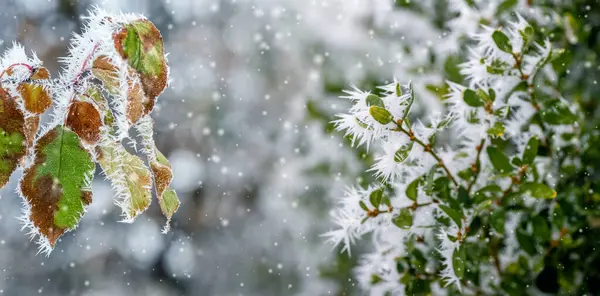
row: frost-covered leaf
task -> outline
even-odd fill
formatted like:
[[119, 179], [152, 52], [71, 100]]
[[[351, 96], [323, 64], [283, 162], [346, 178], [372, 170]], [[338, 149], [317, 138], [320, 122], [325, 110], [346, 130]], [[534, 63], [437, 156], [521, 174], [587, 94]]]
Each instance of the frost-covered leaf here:
[[35, 136], [39, 128], [40, 116], [38, 115], [32, 115], [25, 118], [24, 127], [24, 132], [27, 145], [27, 148], [33, 147]]
[[102, 123], [98, 109], [92, 103], [74, 100], [69, 107], [68, 113], [65, 124], [68, 127], [78, 135], [84, 141], [89, 144], [95, 144], [100, 138], [100, 130]]
[[16, 87], [23, 100], [25, 109], [29, 112], [36, 114], [42, 114], [51, 106], [52, 102], [48, 89], [44, 88], [42, 85], [30, 83], [23, 83]]
[[163, 214], [167, 219], [167, 228], [173, 215], [179, 207], [180, 203], [175, 191], [170, 186], [173, 176], [171, 167], [166, 157], [157, 149], [155, 149], [156, 157], [156, 161], [151, 162], [151, 167], [154, 178], [155, 186], [160, 207]]
[[4, 89], [0, 88], [0, 188], [6, 185], [12, 173], [17, 167], [26, 153], [26, 138], [24, 126], [25, 122], [23, 114], [18, 108], [16, 103]]
[[501, 107], [495, 110], [494, 111], [494, 115], [499, 116], [497, 117], [505, 118], [509, 115], [510, 111], [510, 106], [506, 105], [506, 106]]
[[101, 144], [98, 149], [98, 161], [106, 177], [111, 183], [117, 194], [117, 199], [116, 204], [121, 207], [124, 216], [127, 221], [131, 221], [138, 215], [145, 211], [149, 206], [151, 202], [152, 177], [150, 171], [138, 156], [130, 154], [120, 143], [113, 141], [106, 141]]
[[369, 94], [366, 98], [366, 102], [367, 106], [378, 106], [384, 108], [385, 108], [385, 106], [382, 99], [378, 96], [373, 94]]
[[445, 117], [436, 125], [436, 129], [438, 129], [438, 130], [446, 128], [448, 126], [454, 121], [455, 117], [451, 115], [449, 115]]
[[463, 99], [467, 105], [471, 106], [472, 107], [480, 107], [484, 105], [484, 103], [480, 97], [478, 96], [476, 92], [470, 89], [466, 89], [463, 94]]
[[498, 30], [497, 30], [492, 33], [492, 38], [494, 41], [496, 45], [500, 50], [508, 53], [512, 53], [512, 46], [509, 38], [502, 32]]
[[395, 162], [400, 163], [404, 161], [408, 156], [413, 148], [414, 142], [411, 142], [401, 147], [395, 152], [394, 157]]
[[48, 70], [44, 67], [40, 67], [36, 69], [35, 69], [30, 78], [32, 80], [46, 80], [50, 79], [50, 75]]
[[108, 57], [103, 55], [96, 58], [93, 62], [91, 71], [94, 76], [95, 77], [102, 82], [105, 90], [109, 93], [114, 94], [118, 93], [119, 89], [119, 78], [118, 69], [112, 62]]
[[148, 101], [145, 105], [145, 114], [148, 114], [152, 109], [155, 103], [156, 97], [160, 95], [167, 85], [167, 76], [168, 72], [167, 65], [165, 60], [162, 37], [158, 29], [149, 21], [145, 19], [139, 19], [131, 22], [125, 25], [123, 29], [113, 36], [115, 47], [118, 52], [136, 72], [139, 76], [144, 94], [148, 97]]
[[136, 128], [142, 138], [142, 143], [144, 146], [144, 151], [147, 156], [154, 179], [155, 187], [160, 207], [163, 214], [167, 219], [167, 223], [163, 231], [165, 232], [169, 230], [169, 224], [172, 216], [177, 210], [180, 204], [179, 200], [174, 190], [170, 187], [173, 176], [171, 166], [167, 159], [157, 148], [154, 142], [153, 135], [153, 121], [149, 116], [145, 116], [136, 124]]
[[390, 123], [393, 119], [393, 117], [389, 111], [384, 108], [376, 106], [370, 106], [369, 111], [370, 115], [379, 123], [384, 125]]
[[47, 241], [50, 247], [54, 246], [58, 238], [67, 231], [74, 229], [85, 212], [85, 208], [92, 201], [91, 183], [95, 167], [90, 154], [82, 147], [80, 138], [73, 132], [59, 125], [48, 131], [37, 141], [35, 148], [34, 163], [24, 171], [20, 186], [24, 198], [30, 208], [29, 219], [35, 228]]
[[504, 124], [501, 122], [497, 121], [494, 125], [487, 130], [487, 133], [494, 136], [499, 137], [503, 135], [505, 130]]
[[130, 123], [135, 123], [141, 119], [143, 115], [147, 114], [151, 110], [146, 110], [146, 107], [149, 103], [148, 97], [144, 95], [141, 84], [135, 80], [129, 77], [127, 81], [127, 92], [126, 115], [127, 118]]
[[403, 114], [401, 120], [404, 120], [408, 118], [408, 114], [410, 113], [412, 106], [414, 102], [414, 89], [412, 83], [413, 82], [409, 82], [408, 88], [409, 94], [408, 100], [402, 103], [407, 106], [403, 112]]

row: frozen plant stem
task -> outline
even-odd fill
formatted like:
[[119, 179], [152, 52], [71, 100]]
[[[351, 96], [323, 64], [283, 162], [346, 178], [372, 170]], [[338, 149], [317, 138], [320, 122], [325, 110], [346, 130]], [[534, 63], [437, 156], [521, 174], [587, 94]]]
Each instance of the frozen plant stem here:
[[402, 121], [394, 121], [397, 127], [394, 131], [398, 131], [408, 136], [410, 140], [414, 142], [423, 147], [424, 151], [428, 153], [435, 158], [438, 164], [443, 168], [446, 173], [448, 177], [453, 183], [457, 188], [459, 185], [443, 161], [437, 154], [433, 149], [430, 144], [426, 144], [421, 140], [417, 138], [411, 130], [407, 130], [402, 127]]

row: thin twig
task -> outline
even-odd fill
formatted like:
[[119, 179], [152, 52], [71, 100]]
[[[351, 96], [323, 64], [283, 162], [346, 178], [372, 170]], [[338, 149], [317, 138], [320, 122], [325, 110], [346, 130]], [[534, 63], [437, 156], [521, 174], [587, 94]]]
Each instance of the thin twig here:
[[480, 142], [480, 144], [476, 147], [477, 153], [476, 160], [472, 167], [473, 171], [474, 169], [475, 174], [472, 180], [468, 185], [467, 192], [470, 193], [472, 188], [476, 182], [478, 178], [480, 171], [480, 156], [484, 146], [486, 138], [483, 138]]
[[416, 138], [412, 130], [408, 131], [402, 127], [402, 122], [395, 122], [398, 128], [393, 131], [398, 131], [404, 133], [409, 137], [411, 141], [415, 142], [424, 148], [424, 151], [428, 153], [435, 158], [438, 163], [445, 171], [450, 179], [454, 184], [457, 188], [459, 185], [441, 158], [437, 154], [429, 144], [425, 144], [421, 139]]

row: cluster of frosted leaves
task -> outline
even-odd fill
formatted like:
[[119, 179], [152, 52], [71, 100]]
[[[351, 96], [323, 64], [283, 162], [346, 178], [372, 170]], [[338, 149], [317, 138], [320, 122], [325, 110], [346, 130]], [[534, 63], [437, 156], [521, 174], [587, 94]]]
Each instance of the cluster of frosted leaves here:
[[[171, 185], [173, 175], [169, 162], [154, 144], [151, 113], [158, 97], [167, 86], [168, 71], [161, 34], [151, 22], [139, 16], [127, 15], [111, 16], [100, 10], [93, 12], [84, 34], [73, 39], [69, 57], [62, 59], [66, 63], [65, 72], [57, 80], [50, 80], [49, 74], [36, 57], [27, 57], [22, 47], [16, 45], [5, 54], [0, 64], [0, 187], [6, 185], [12, 173], [19, 167], [25, 169], [18, 190], [25, 201], [24, 220], [33, 238], [37, 236], [41, 251], [49, 253], [63, 234], [76, 228], [92, 199], [91, 183], [94, 176], [95, 164], [99, 164], [116, 193], [115, 203], [121, 207], [124, 220], [129, 222], [148, 208], [151, 202], [153, 184], [163, 213], [169, 222], [179, 206], [179, 200]], [[144, 131], [143, 150], [149, 165], [140, 157], [128, 151], [121, 143], [131, 136], [127, 133], [132, 125]], [[52, 105], [53, 109], [52, 119], [46, 128], [40, 129], [40, 118]]]

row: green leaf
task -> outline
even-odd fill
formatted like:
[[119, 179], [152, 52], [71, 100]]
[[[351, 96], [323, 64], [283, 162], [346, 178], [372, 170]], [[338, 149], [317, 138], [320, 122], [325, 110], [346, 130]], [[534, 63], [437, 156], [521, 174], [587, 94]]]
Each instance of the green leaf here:
[[141, 158], [126, 151], [122, 144], [116, 141], [105, 141], [99, 147], [99, 154], [98, 161], [106, 177], [117, 190], [119, 199], [117, 204], [121, 209], [126, 221], [131, 221], [148, 208], [151, 202], [152, 176], [150, 171]]
[[439, 205], [439, 208], [447, 215], [457, 224], [459, 228], [462, 226], [462, 214], [456, 210], [449, 207], [445, 205]]
[[478, 124], [480, 123], [480, 119], [477, 117], [477, 113], [476, 110], [471, 110], [467, 116], [467, 122], [468, 122], [472, 124]]
[[359, 205], [365, 212], [369, 211], [369, 210], [365, 203], [361, 200], [360, 202], [359, 200]]
[[412, 83], [413, 82], [409, 82], [408, 88], [409, 94], [408, 101], [404, 102], [403, 101], [403, 105], [407, 105], [407, 106], [403, 112], [402, 119], [401, 117], [402, 121], [403, 121], [408, 118], [409, 113], [414, 102], [414, 89]]
[[161, 198], [159, 198], [159, 205], [162, 213], [167, 219], [166, 227], [163, 229], [163, 233], [169, 229], [171, 219], [178, 209], [180, 205], [179, 199], [175, 191], [171, 187], [167, 187], [163, 193]]
[[523, 49], [525, 49], [530, 45], [533, 40], [534, 34], [534, 30], [532, 26], [528, 25], [523, 30], [519, 30], [519, 33], [523, 39]]
[[491, 100], [490, 96], [482, 89], [477, 89], [476, 92], [477, 96], [483, 101], [486, 102], [490, 102]]
[[408, 156], [413, 147], [414, 143], [415, 142], [411, 142], [399, 148], [396, 152], [394, 156], [394, 158], [395, 162], [400, 163], [404, 161]]
[[458, 172], [458, 176], [462, 179], [466, 181], [470, 181], [473, 178], [474, 174], [473, 170], [469, 167], [470, 168], [467, 168]]
[[492, 102], [495, 101], [496, 97], [496, 93], [494, 89], [493, 88], [489, 88], [488, 92], [489, 94], [489, 98]]
[[98, 57], [93, 61], [91, 71], [92, 75], [96, 78], [101, 81], [104, 89], [109, 93], [113, 95], [117, 95], [120, 91], [119, 89], [120, 85], [118, 69], [113, 63], [113, 61], [106, 56], [103, 55]]
[[533, 217], [532, 221], [533, 231], [533, 235], [541, 241], [544, 242], [549, 241], [551, 237], [551, 232], [549, 228], [547, 219], [539, 215], [538, 215], [534, 217]]
[[407, 229], [411, 227], [413, 223], [413, 217], [409, 209], [405, 208], [401, 209], [398, 215], [392, 219], [392, 222], [398, 227], [403, 229]]
[[493, 32], [492, 37], [497, 47], [502, 51], [513, 54], [512, 44], [511, 46], [510, 40], [504, 33], [498, 30], [497, 30]]
[[459, 246], [458, 248], [454, 250], [452, 258], [453, 268], [456, 276], [460, 279], [464, 277], [466, 265], [466, 259], [467, 257], [466, 252], [466, 248], [463, 246]]
[[494, 125], [487, 130], [487, 133], [494, 136], [499, 137], [503, 135], [505, 130], [504, 124], [501, 122], [497, 121]]
[[454, 121], [455, 117], [448, 115], [450, 116], [447, 116], [443, 119], [437, 124], [436, 129], [442, 129], [446, 127], [451, 123]]
[[477, 94], [476, 92], [470, 89], [466, 89], [463, 94], [463, 99], [467, 105], [471, 106], [472, 107], [479, 107], [484, 106], [484, 102], [481, 99]]
[[494, 168], [498, 171], [504, 174], [512, 172], [513, 168], [507, 156], [501, 151], [496, 147], [492, 146], [488, 146], [486, 150]]
[[472, 200], [467, 190], [464, 186], [460, 186], [458, 190], [458, 196], [457, 200], [462, 204], [467, 207], [470, 207], [472, 203]]
[[163, 39], [158, 29], [149, 21], [145, 19], [138, 19], [124, 25], [121, 31], [113, 35], [115, 48], [122, 58], [127, 60], [130, 67], [133, 68], [140, 77], [141, 84], [148, 101], [145, 103], [147, 111], [152, 109], [156, 99], [166, 87], [168, 71], [164, 51]]
[[538, 151], [539, 141], [536, 137], [532, 137], [528, 142], [523, 153], [522, 160], [524, 164], [528, 164], [529, 165], [533, 164], [533, 162], [536, 156]]
[[382, 278], [375, 274], [373, 274], [371, 275], [371, 279], [370, 283], [373, 285], [375, 285], [381, 282], [382, 280]]
[[[497, 196], [493, 193], [501, 193], [502, 189], [497, 185], [496, 184], [492, 184], [484, 187], [477, 191], [474, 195], [475, 202], [478, 203], [488, 199], [490, 197]], [[491, 193], [489, 196], [485, 193]]]
[[0, 189], [8, 182], [10, 177], [19, 165], [26, 153], [25, 128], [25, 121], [23, 113], [19, 109], [16, 103], [4, 89], [0, 88]]
[[495, 110], [494, 111], [494, 115], [499, 117], [501, 118], [505, 118], [509, 115], [510, 111], [510, 106], [506, 105], [506, 106], [501, 107]]
[[542, 120], [549, 124], [554, 125], [563, 125], [574, 124], [578, 119], [577, 115], [573, 114], [568, 107], [559, 102], [555, 102], [551, 107], [543, 110], [541, 114], [542, 114]]
[[546, 185], [542, 183], [529, 182], [522, 184], [520, 187], [520, 191], [523, 193], [527, 193], [536, 198], [550, 199], [555, 198], [557, 194], [556, 191], [547, 185]]
[[464, 79], [460, 73], [460, 69], [459, 65], [461, 62], [460, 58], [456, 55], [450, 55], [446, 60], [444, 64], [444, 69], [448, 80], [459, 83]]
[[522, 228], [518, 228], [516, 231], [516, 237], [520, 247], [527, 253], [530, 255], [534, 255], [537, 254], [536, 247], [535, 249], [534, 241], [530, 234], [526, 233]]
[[384, 108], [385, 108], [385, 106], [382, 99], [378, 96], [373, 94], [369, 94], [366, 98], [366, 102], [367, 106], [378, 106]]
[[375, 190], [370, 194], [369, 199], [372, 205], [376, 208], [378, 208], [381, 203], [383, 194], [383, 188], [382, 188]]
[[385, 125], [389, 123], [393, 120], [393, 117], [388, 110], [385, 109], [377, 106], [372, 106], [368, 109], [370, 114], [375, 120], [381, 124]]
[[434, 189], [435, 182], [434, 177], [436, 171], [438, 167], [437, 165], [434, 165], [425, 177], [424, 182], [424, 190], [427, 195], [431, 195]]
[[518, 1], [516, 0], [505, 0], [498, 5], [496, 9], [496, 15], [499, 16], [505, 12], [508, 11], [512, 10], [518, 3]]
[[153, 176], [157, 198], [163, 214], [167, 219], [167, 222], [162, 232], [168, 232], [172, 215], [176, 212], [180, 205], [179, 200], [175, 192], [171, 187], [171, 184], [173, 177], [171, 166], [168, 160], [157, 148], [153, 138], [153, 121], [149, 116], [145, 116], [137, 123], [135, 127], [143, 140], [144, 148], [150, 167]]
[[388, 195], [384, 194], [383, 193], [382, 200], [381, 204], [383, 204], [389, 207], [392, 207], [391, 202]]
[[502, 209], [495, 209], [490, 216], [490, 223], [493, 228], [500, 234], [504, 234], [505, 228], [506, 216], [506, 212]]
[[48, 240], [49, 245], [53, 247], [60, 236], [66, 232], [75, 228], [85, 212], [85, 208], [92, 200], [91, 184], [95, 166], [90, 154], [83, 147], [81, 141], [75, 133], [59, 125], [48, 131], [36, 142], [34, 160], [33, 164], [24, 171], [21, 183], [21, 191], [24, 198], [31, 208], [29, 217], [35, 227], [39, 229], [40, 234]]
[[150, 165], [154, 179], [155, 187], [161, 211], [167, 219], [167, 222], [164, 231], [168, 231], [171, 219], [174, 214], [178, 209], [180, 205], [179, 199], [175, 191], [170, 187], [173, 177], [171, 165], [166, 157], [154, 146], [154, 151], [155, 161], [150, 161]]
[[422, 177], [419, 177], [414, 180], [407, 186], [406, 191], [405, 191], [408, 198], [414, 201], [417, 201], [418, 193], [418, 188], [422, 180]]

